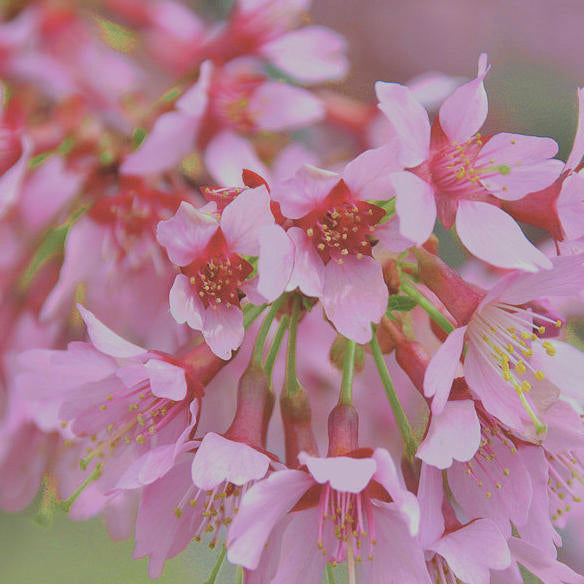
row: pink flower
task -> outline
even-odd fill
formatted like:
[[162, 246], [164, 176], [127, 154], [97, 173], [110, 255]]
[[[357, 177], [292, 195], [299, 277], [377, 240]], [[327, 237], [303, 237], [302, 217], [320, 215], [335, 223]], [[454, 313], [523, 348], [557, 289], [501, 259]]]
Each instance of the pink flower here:
[[578, 92], [579, 116], [576, 133], [571, 151], [560, 175], [552, 184], [545, 188], [529, 194], [518, 200], [503, 201], [503, 209], [513, 216], [516, 220], [525, 222], [539, 227], [548, 231], [556, 241], [565, 240], [574, 240], [584, 235], [584, 206], [582, 202], [582, 194], [584, 190], [584, 177], [576, 171], [584, 154], [584, 88], [580, 88]]
[[242, 255], [257, 256], [259, 252], [258, 239], [262, 230], [274, 223], [268, 191], [262, 186], [247, 190], [235, 198], [223, 211], [219, 220], [212, 215], [197, 210], [189, 204], [183, 202], [174, 217], [158, 225], [158, 240], [167, 250], [170, 260], [181, 268], [181, 273], [176, 277], [170, 293], [171, 313], [178, 323], [187, 322], [191, 328], [202, 331], [206, 341], [216, 354], [226, 360], [242, 342], [244, 333], [242, 312], [240, 308], [240, 290], [246, 290], [246, 280], [253, 270], [252, 266]]
[[22, 353], [18, 359], [25, 370], [18, 378], [19, 391], [24, 392], [29, 400], [48, 410], [44, 426], [62, 431], [66, 427], [66, 437], [86, 448], [79, 463], [82, 470], [104, 466], [98, 480], [101, 493], [105, 493], [115, 485], [132, 460], [163, 446], [180, 447], [197, 423], [203, 388], [197, 369], [167, 355], [148, 351], [123, 339], [106, 327], [89, 311], [77, 305], [86, 324], [91, 343], [72, 342], [66, 351], [37, 349]]
[[[379, 322], [386, 310], [388, 294], [380, 265], [372, 256], [373, 247], [369, 237], [378, 237], [391, 243], [392, 237], [386, 233], [386, 225], [377, 226], [385, 214], [383, 209], [365, 200], [373, 194], [378, 198], [387, 188], [383, 173], [388, 153], [385, 148], [366, 152], [348, 165], [342, 176], [307, 165], [303, 166], [291, 179], [282, 182], [274, 187], [272, 196], [280, 205], [283, 216], [292, 220], [285, 235], [280, 228], [274, 228], [264, 241], [260, 239], [260, 281], [257, 289], [284, 284], [289, 291], [298, 287], [305, 295], [320, 298], [327, 315], [340, 333], [360, 343], [367, 342], [371, 337], [371, 322]], [[291, 266], [287, 272], [280, 266]]]
[[392, 176], [401, 233], [414, 242], [423, 243], [431, 233], [437, 215], [446, 229], [455, 224], [460, 240], [473, 255], [500, 267], [534, 270], [540, 267], [550, 267], [549, 260], [528, 241], [512, 218], [500, 209], [500, 201], [520, 199], [528, 193], [550, 185], [559, 173], [558, 164], [550, 159], [557, 151], [557, 144], [551, 139], [504, 133], [483, 137], [477, 133], [486, 118], [488, 106], [483, 81], [488, 71], [486, 55], [480, 55], [477, 78], [457, 88], [442, 105], [432, 129], [425, 109], [417, 102], [409, 88], [398, 84], [377, 82], [376, 89], [380, 108], [388, 118], [400, 143], [400, 164], [407, 169]]
[[471, 316], [468, 325], [455, 329], [433, 357], [426, 371], [423, 390], [428, 398], [433, 396], [432, 411], [438, 415], [446, 404], [464, 345], [468, 344], [463, 366], [464, 376], [472, 393], [481, 400], [487, 411], [508, 426], [523, 434], [529, 426], [534, 425], [540, 434], [544, 429], [537, 416], [556, 399], [560, 391], [566, 396], [573, 396], [584, 367], [584, 355], [571, 345], [546, 338], [563, 324], [559, 319], [549, 316], [538, 302], [539, 297], [572, 295], [578, 293], [584, 283], [583, 258], [578, 256], [553, 259], [553, 269], [530, 274], [514, 272], [501, 279], [482, 300]]
[[117, 488], [133, 488], [142, 487], [141, 500], [136, 521], [134, 558], [150, 556], [149, 572], [151, 579], [161, 576], [165, 561], [180, 552], [194, 539], [199, 541], [208, 534], [212, 536], [210, 546], [215, 547], [223, 527], [228, 527], [236, 515], [242, 498], [251, 485], [265, 476], [272, 462], [270, 457], [249, 445], [228, 439], [212, 432], [206, 434], [199, 443], [189, 442], [183, 445], [183, 454], [179, 453], [174, 464], [153, 481], [143, 473], [138, 477], [131, 469]]
[[346, 42], [342, 36], [326, 27], [318, 26], [303, 27], [298, 30], [290, 30], [302, 23], [303, 17], [311, 4], [311, 0], [238, 0], [235, 4], [229, 23], [222, 32], [205, 47], [204, 51], [214, 59], [223, 62], [242, 56], [258, 56], [270, 62], [285, 73], [299, 82], [309, 84], [341, 79], [346, 75], [348, 64], [345, 54], [346, 50]]
[[475, 519], [464, 525], [457, 520], [450, 502], [444, 495], [442, 474], [439, 470], [423, 464], [421, 471], [418, 493], [422, 518], [418, 540], [426, 551], [426, 560], [429, 572], [435, 581], [442, 584], [473, 583], [483, 583], [490, 582], [491, 571], [498, 571], [508, 568], [511, 562], [511, 556], [506, 539], [493, 521], [485, 518]]
[[[326, 561], [339, 562], [347, 560], [352, 564], [359, 581], [381, 584], [390, 572], [399, 581], [429, 582], [421, 552], [412, 536], [418, 532], [419, 512], [416, 497], [407, 491], [388, 452], [379, 448], [372, 452], [368, 450], [356, 451], [353, 456], [340, 456], [321, 459], [301, 453], [298, 460], [307, 470], [284, 470], [275, 472], [252, 487], [244, 497], [239, 512], [230, 529], [227, 540], [229, 561], [251, 570], [257, 567], [263, 554], [279, 556], [278, 566], [271, 581], [280, 584], [301, 580], [309, 584], [319, 582]], [[285, 533], [271, 537], [270, 533], [279, 533], [282, 528]]]
[[307, 91], [284, 83], [270, 80], [254, 66], [250, 67], [248, 62], [233, 62], [221, 68], [215, 67], [207, 60], [201, 66], [199, 80], [176, 101], [175, 110], [162, 114], [156, 121], [152, 130], [138, 150], [127, 157], [121, 167], [122, 174], [145, 175], [161, 172], [177, 166], [183, 158], [197, 147], [205, 149], [215, 135], [226, 130], [246, 135], [262, 131], [275, 132], [295, 129], [317, 121], [323, 117], [324, 109], [319, 99]]

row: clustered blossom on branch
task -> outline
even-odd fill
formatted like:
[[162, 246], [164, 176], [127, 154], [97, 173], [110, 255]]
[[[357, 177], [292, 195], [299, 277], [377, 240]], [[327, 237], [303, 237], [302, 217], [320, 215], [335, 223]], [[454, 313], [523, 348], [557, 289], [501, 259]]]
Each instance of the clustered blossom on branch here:
[[[567, 162], [558, 161], [554, 139], [510, 133], [480, 134], [489, 110], [485, 82], [491, 74], [486, 54], [479, 55], [477, 77], [465, 81], [435, 74], [407, 85], [379, 81], [375, 87], [378, 104], [358, 104], [319, 85], [343, 78], [348, 68], [343, 37], [309, 20], [309, 0], [236, 0], [221, 20], [209, 21], [175, 0], [107, 0], [92, 18], [75, 2], [8, 3], [0, 29], [0, 331], [0, 509], [17, 512], [32, 504], [45, 517], [62, 508], [76, 521], [101, 516], [113, 539], [135, 538], [135, 558], [149, 557], [149, 576], [159, 578], [166, 562], [196, 540], [220, 549], [212, 583], [226, 557], [246, 584], [317, 584], [346, 570], [350, 584], [514, 584], [530, 572], [546, 584], [579, 584], [584, 580], [558, 552], [567, 529], [577, 534], [584, 491], [584, 357], [580, 327], [584, 285], [584, 89], [578, 90], [579, 120]], [[459, 272], [440, 259], [435, 221], [455, 231], [469, 259]], [[522, 231], [524, 223], [547, 231], [537, 246]]]

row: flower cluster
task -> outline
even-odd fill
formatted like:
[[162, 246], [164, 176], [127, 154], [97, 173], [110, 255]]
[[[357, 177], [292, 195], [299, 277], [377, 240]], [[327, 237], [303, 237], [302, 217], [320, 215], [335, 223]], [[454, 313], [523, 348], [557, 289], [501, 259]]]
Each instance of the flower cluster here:
[[[343, 37], [309, 21], [309, 0], [237, 0], [222, 20], [210, 22], [175, 0], [107, 0], [107, 15], [91, 19], [74, 3], [31, 2], [10, 11], [0, 27], [0, 326], [0, 509], [14, 512], [36, 504], [42, 514], [61, 507], [77, 520], [101, 516], [114, 540], [134, 536], [136, 558], [149, 556], [149, 576], [159, 578], [166, 562], [196, 540], [220, 547], [213, 583], [224, 559], [236, 565], [245, 584], [316, 584], [346, 569], [350, 584], [515, 584], [529, 571], [547, 584], [584, 584], [584, 580], [559, 553], [562, 531], [583, 519], [578, 505], [584, 495], [584, 358], [581, 326], [584, 310], [584, 88], [578, 91], [579, 118], [571, 154], [562, 162], [553, 139], [509, 133], [480, 134], [489, 110], [485, 82], [491, 70], [485, 54], [479, 56], [477, 76], [465, 82], [437, 75], [409, 85], [378, 81], [376, 108], [315, 87], [343, 77], [348, 70]], [[469, 261], [457, 272], [440, 257], [435, 222], [455, 231]], [[528, 223], [547, 235], [535, 244], [523, 232]]]

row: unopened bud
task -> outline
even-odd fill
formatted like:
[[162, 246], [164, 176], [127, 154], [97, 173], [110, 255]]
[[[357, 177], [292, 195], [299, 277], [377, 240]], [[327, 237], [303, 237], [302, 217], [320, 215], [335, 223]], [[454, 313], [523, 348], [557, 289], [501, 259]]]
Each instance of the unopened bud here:
[[237, 402], [237, 409], [231, 425], [225, 434], [226, 438], [246, 443], [259, 448], [265, 448], [267, 431], [274, 404], [274, 396], [270, 389], [268, 377], [262, 368], [252, 361], [240, 379], [238, 387]]
[[318, 456], [318, 450], [312, 429], [311, 410], [307, 394], [301, 387], [292, 397], [285, 392], [282, 392], [280, 400], [280, 406], [284, 429], [285, 439], [286, 462], [289, 467], [293, 468], [298, 466], [298, 455], [302, 450], [311, 455]]
[[457, 273], [438, 257], [431, 254], [418, 247], [415, 251], [418, 261], [418, 274], [423, 283], [438, 296], [452, 316], [456, 319], [459, 326], [467, 324], [486, 293], [485, 291], [463, 280]]
[[358, 433], [359, 419], [357, 411], [352, 404], [337, 404], [333, 409], [329, 415], [328, 422], [328, 429], [329, 441], [328, 456], [341, 456], [358, 449]]

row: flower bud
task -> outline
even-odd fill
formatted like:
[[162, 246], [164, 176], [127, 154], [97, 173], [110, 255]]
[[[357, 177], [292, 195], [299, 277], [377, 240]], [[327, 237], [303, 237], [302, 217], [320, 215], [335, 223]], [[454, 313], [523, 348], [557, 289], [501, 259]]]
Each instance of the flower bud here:
[[311, 410], [307, 394], [301, 387], [294, 395], [289, 395], [283, 391], [280, 398], [280, 405], [285, 437], [286, 462], [288, 466], [293, 468], [298, 466], [298, 454], [303, 451], [309, 454], [318, 456], [318, 450], [312, 429], [311, 418]]
[[352, 404], [337, 404], [330, 413], [328, 420], [328, 430], [329, 440], [328, 457], [337, 456], [341, 456], [358, 449], [358, 412]]

